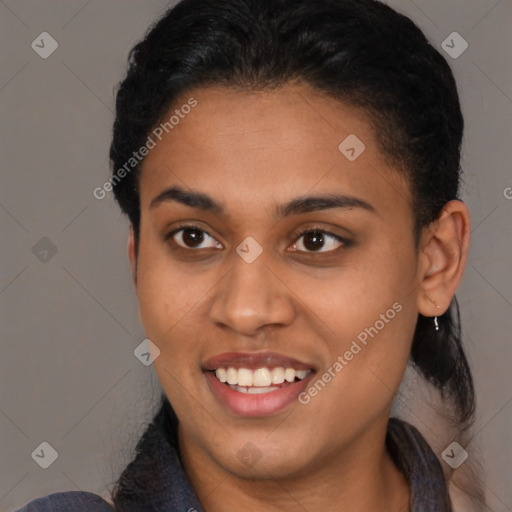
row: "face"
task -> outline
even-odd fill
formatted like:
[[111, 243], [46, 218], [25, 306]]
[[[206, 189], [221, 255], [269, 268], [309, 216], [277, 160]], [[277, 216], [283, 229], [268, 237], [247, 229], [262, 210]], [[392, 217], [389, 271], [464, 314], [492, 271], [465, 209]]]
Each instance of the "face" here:
[[[141, 319], [147, 336], [161, 351], [153, 364], [163, 388], [180, 420], [180, 443], [183, 448], [236, 475], [257, 477], [297, 475], [328, 464], [341, 455], [350, 458], [360, 446], [369, 451], [387, 422], [391, 401], [405, 370], [417, 315], [418, 258], [414, 243], [410, 189], [400, 173], [390, 166], [379, 148], [370, 123], [361, 112], [304, 86], [290, 85], [271, 92], [244, 92], [214, 87], [194, 90], [178, 100], [166, 119], [179, 110], [179, 121], [153, 138], [157, 143], [143, 161], [140, 179], [141, 220], [136, 285]], [[191, 99], [197, 102], [193, 108], [179, 109]]]

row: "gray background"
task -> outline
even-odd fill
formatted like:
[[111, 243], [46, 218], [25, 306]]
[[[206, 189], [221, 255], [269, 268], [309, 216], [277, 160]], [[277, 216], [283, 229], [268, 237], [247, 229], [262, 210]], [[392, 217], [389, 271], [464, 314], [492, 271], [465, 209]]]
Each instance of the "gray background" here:
[[[2, 234], [0, 292], [1, 320], [0, 397], [0, 511], [11, 511], [30, 500], [49, 493], [68, 490], [86, 490], [103, 495], [129, 461], [135, 443], [154, 410], [160, 387], [151, 366], [145, 367], [132, 353], [145, 337], [139, 322], [126, 251], [127, 224], [110, 195], [100, 202], [91, 193], [108, 178], [108, 152], [113, 115], [113, 87], [124, 75], [127, 52], [168, 5], [164, 0], [139, 1], [59, 0], [35, 1], [9, 0], [0, 2], [0, 101], [3, 121], [0, 130], [2, 178], [0, 216]], [[512, 511], [512, 490], [510, 485], [512, 414], [511, 334], [512, 330], [512, 198], [511, 148], [512, 80], [511, 50], [512, 2], [508, 0], [393, 0], [389, 4], [413, 18], [437, 47], [455, 30], [470, 44], [458, 59], [448, 57], [457, 77], [467, 126], [464, 145], [464, 197], [471, 211], [473, 238], [466, 274], [458, 293], [467, 347], [473, 367], [478, 395], [478, 414], [475, 441], [484, 457], [487, 499], [493, 511]], [[46, 30], [60, 45], [50, 57], [44, 60], [30, 47], [33, 40]], [[58, 459], [45, 470], [30, 455], [45, 440], [58, 452]]]

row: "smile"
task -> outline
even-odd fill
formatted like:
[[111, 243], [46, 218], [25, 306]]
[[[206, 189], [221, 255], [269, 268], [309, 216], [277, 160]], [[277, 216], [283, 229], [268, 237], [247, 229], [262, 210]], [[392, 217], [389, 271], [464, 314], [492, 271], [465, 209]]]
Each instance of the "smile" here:
[[279, 413], [298, 400], [298, 396], [305, 388], [312, 375], [316, 372], [312, 365], [276, 353], [225, 353], [211, 359], [204, 364], [203, 369], [210, 390], [221, 406], [228, 411], [238, 416], [259, 417]]
[[272, 369], [266, 367], [258, 368], [254, 370], [247, 368], [236, 368], [232, 367], [224, 368], [215, 369], [215, 376], [221, 382], [226, 384], [233, 390], [241, 393], [256, 394], [260, 394], [272, 392], [280, 389], [291, 383], [303, 380], [306, 376], [310, 374], [312, 370], [299, 370], [292, 368], [277, 367]]
[[237, 369], [233, 367], [226, 368], [218, 368], [215, 372], [216, 376], [220, 381], [229, 385], [250, 386], [269, 386], [273, 384], [283, 384], [285, 381], [290, 383], [296, 381], [294, 379], [303, 380], [312, 370], [297, 370], [293, 368], [288, 368], [278, 367], [271, 370], [265, 367], [254, 370], [243, 368]]

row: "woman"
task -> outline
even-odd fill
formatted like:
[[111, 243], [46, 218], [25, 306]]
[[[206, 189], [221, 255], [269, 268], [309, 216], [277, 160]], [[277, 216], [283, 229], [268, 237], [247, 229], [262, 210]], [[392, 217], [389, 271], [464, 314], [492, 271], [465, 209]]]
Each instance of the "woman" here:
[[[437, 389], [455, 422], [460, 442], [475, 416], [473, 382], [462, 346], [455, 295], [465, 267], [470, 236], [469, 214], [458, 195], [460, 154], [463, 123], [455, 82], [447, 62], [411, 21], [380, 2], [366, 0], [184, 0], [167, 12], [131, 52], [129, 71], [118, 92], [111, 155], [113, 172], [110, 184], [120, 207], [130, 220], [128, 252], [148, 347], [163, 390], [161, 408], [137, 445], [137, 455], [121, 475], [112, 492], [112, 505], [89, 493], [59, 493], [33, 502], [20, 510], [202, 511], [257, 510], [356, 511], [434, 511], [469, 510], [469, 501], [457, 508], [460, 492], [451, 482], [450, 469], [415, 427], [400, 418], [390, 418], [392, 404], [410, 360], [418, 374]], [[475, 511], [484, 506], [473, 481]]]

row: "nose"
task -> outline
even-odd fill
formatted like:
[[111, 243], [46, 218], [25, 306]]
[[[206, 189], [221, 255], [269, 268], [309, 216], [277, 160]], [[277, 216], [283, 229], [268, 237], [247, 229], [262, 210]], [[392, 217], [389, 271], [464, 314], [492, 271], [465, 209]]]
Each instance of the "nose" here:
[[226, 326], [240, 334], [248, 336], [253, 336], [267, 326], [285, 326], [290, 324], [294, 319], [296, 312], [293, 302], [293, 293], [277, 273], [275, 269], [270, 267], [264, 253], [250, 264], [245, 261], [235, 253], [233, 257], [233, 263], [227, 276], [222, 280], [217, 289], [209, 312], [211, 320], [216, 324]]

